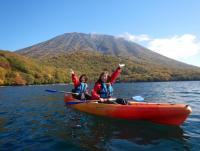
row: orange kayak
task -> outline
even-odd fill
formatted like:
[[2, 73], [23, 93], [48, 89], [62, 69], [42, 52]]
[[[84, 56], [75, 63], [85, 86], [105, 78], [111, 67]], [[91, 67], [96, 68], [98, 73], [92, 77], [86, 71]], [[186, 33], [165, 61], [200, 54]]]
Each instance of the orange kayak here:
[[154, 122], [156, 123], [170, 125], [174, 125], [178, 126], [182, 124], [186, 119], [192, 111], [191, 107], [189, 105], [183, 104], [158, 103], [153, 103], [139, 102], [129, 101], [128, 105], [115, 104], [111, 104], [99, 103], [97, 101], [93, 100], [85, 101], [81, 101], [74, 98], [73, 98], [71, 94], [65, 94], [64, 98], [65, 104], [80, 111], [88, 113], [95, 115], [108, 117], [113, 118], [132, 120], [142, 120]]

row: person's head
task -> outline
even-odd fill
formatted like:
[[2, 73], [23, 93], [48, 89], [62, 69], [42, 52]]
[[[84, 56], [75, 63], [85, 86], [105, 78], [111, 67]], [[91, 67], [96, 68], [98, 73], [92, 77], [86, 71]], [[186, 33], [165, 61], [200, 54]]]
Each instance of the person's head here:
[[82, 74], [79, 79], [80, 82], [82, 82], [86, 83], [88, 80], [87, 76], [85, 75], [87, 74]]
[[109, 81], [110, 77], [108, 72], [106, 71], [105, 71], [100, 74], [98, 82], [104, 82], [105, 83]]

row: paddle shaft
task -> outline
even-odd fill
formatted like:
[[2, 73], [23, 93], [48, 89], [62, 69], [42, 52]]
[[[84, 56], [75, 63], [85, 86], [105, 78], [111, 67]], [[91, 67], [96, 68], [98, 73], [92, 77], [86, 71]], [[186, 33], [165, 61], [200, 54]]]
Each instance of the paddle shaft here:
[[69, 92], [64, 91], [60, 91], [56, 90], [47, 89], [44, 91], [52, 93], [61, 93], [72, 94], [79, 95], [79, 93]]

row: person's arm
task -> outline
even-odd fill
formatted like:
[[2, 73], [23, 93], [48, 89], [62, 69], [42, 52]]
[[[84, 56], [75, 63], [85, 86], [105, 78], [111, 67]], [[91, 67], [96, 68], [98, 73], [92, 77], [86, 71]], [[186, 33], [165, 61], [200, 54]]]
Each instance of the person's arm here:
[[79, 85], [80, 83], [78, 78], [72, 69], [71, 70], [72, 77], [71, 75], [72, 79], [72, 81], [74, 85], [74, 87], [80, 86]]
[[114, 73], [111, 75], [110, 83], [112, 84], [115, 83], [116, 80], [119, 76], [121, 72], [121, 68], [125, 66], [125, 64], [119, 64], [118, 68], [114, 71], [116, 72], [112, 72]]
[[100, 94], [97, 93], [100, 91], [100, 85], [99, 84], [95, 84], [95, 85], [92, 91], [92, 98], [93, 100], [97, 100], [100, 99]]
[[110, 82], [111, 84], [115, 83], [116, 80], [119, 76], [121, 72], [121, 68], [119, 66], [113, 73], [111, 76]]

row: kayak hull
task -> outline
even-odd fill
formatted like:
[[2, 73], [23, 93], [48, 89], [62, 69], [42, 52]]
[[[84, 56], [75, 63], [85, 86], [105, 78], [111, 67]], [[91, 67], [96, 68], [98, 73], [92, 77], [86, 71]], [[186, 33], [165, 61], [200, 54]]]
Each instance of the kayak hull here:
[[98, 103], [97, 101], [90, 101], [82, 102], [73, 98], [72, 95], [69, 95], [65, 94], [64, 100], [66, 104], [80, 111], [88, 113], [95, 115], [108, 117], [113, 118], [132, 120], [142, 120], [154, 122], [156, 123], [170, 125], [174, 125], [178, 126], [182, 124], [186, 119], [192, 111], [189, 105], [181, 104], [159, 103], [155, 103], [137, 102], [131, 101], [129, 105], [113, 104]]

